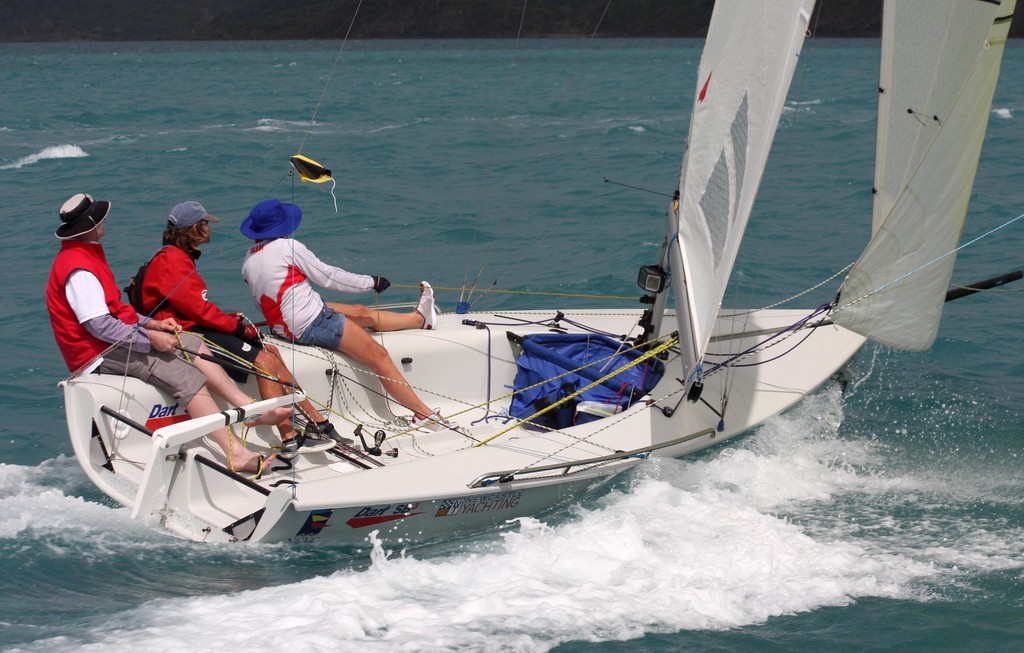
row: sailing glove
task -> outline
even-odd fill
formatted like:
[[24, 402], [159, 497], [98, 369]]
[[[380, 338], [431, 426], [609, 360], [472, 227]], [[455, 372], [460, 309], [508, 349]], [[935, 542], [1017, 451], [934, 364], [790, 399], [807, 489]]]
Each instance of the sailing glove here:
[[241, 318], [235, 330], [234, 335], [239, 338], [245, 340], [254, 340], [259, 339], [259, 331], [253, 324], [245, 324]]
[[376, 293], [381, 293], [385, 291], [391, 284], [385, 277], [381, 276], [373, 276], [374, 282], [373, 288]]

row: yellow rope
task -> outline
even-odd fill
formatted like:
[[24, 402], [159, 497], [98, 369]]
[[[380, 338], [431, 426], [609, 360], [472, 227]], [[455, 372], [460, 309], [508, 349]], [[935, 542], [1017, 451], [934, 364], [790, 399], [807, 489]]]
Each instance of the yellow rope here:
[[[660, 340], [670, 338], [666, 342], [670, 347], [679, 342], [677, 338], [667, 335], [653, 340], [637, 344], [629, 348], [618, 350], [607, 356], [586, 363], [574, 369], [566, 371], [561, 374], [545, 379], [533, 384], [492, 399], [488, 402], [483, 402], [448, 416], [456, 416], [495, 403], [509, 399], [516, 395], [541, 386], [551, 381], [555, 381], [579, 372], [584, 369], [609, 361], [616, 357], [650, 345]], [[601, 380], [605, 380], [617, 374], [619, 370], [629, 368], [623, 367], [608, 375]], [[661, 352], [665, 349], [664, 345], [658, 345]], [[648, 358], [644, 356], [637, 361]]]
[[[477, 289], [473, 292], [484, 293], [497, 293], [515, 295], [526, 295], [574, 298], [611, 299], [634, 301], [638, 300], [636, 296], [603, 295], [580, 293], [561, 293], [541, 291], [509, 290], [505, 289]], [[456, 287], [433, 286], [434, 290], [457, 292], [461, 292], [464, 288]], [[408, 284], [399, 284], [395, 283], [390, 286], [397, 288], [419, 288], [418, 284], [414, 285]]]
[[[669, 334], [619, 350], [607, 356], [591, 361], [573, 369], [522, 388], [474, 405], [468, 405], [462, 410], [448, 414], [448, 417], [455, 417], [506, 400], [518, 394], [541, 386], [546, 383], [577, 373], [585, 368], [597, 366], [616, 357], [653, 344], [668, 338], [666, 342], [656, 348], [658, 353], [678, 344], [678, 338]], [[317, 406], [320, 411], [325, 410], [354, 426], [361, 423], [338, 411], [328, 408], [326, 404], [315, 397], [307, 396], [307, 399]], [[405, 382], [404, 385], [416, 390], [429, 393], [455, 402], [466, 403], [456, 398], [438, 394]], [[613, 377], [622, 369], [627, 369], [650, 356], [646, 354], [629, 365], [606, 376], [602, 381]], [[416, 427], [401, 430], [387, 437], [389, 440], [416, 431]], [[379, 378], [387, 378], [368, 370], [365, 370], [370, 374]], [[395, 379], [388, 379], [398, 383], [403, 383]], [[333, 355], [325, 351], [326, 356]]]
[[173, 333], [178, 343], [181, 352], [183, 357], [188, 363], [192, 363], [192, 360], [189, 354], [186, 350], [183, 342], [181, 336], [182, 331], [179, 325]]
[[[661, 336], [660, 338], [637, 344], [630, 348], [618, 350], [607, 356], [585, 363], [578, 367], [555, 376], [544, 379], [534, 384], [510, 392], [475, 405], [468, 405], [462, 410], [448, 414], [448, 417], [454, 417], [510, 399], [516, 395], [541, 386], [548, 382], [557, 380], [577, 373], [586, 368], [595, 366], [608, 361], [618, 356], [649, 345], [670, 336]], [[388, 439], [405, 435], [417, 429], [411, 428], [387, 437]], [[670, 347], [679, 342], [678, 338], [673, 338], [666, 344]], [[435, 395], [454, 401], [460, 401], [455, 398], [442, 395]], [[603, 381], [616, 375], [618, 370], [606, 376]], [[414, 389], [429, 392], [429, 390], [409, 385]], [[635, 362], [628, 366], [619, 369], [627, 369], [635, 364]]]
[[[574, 398], [650, 358], [664, 352], [678, 343], [678, 338], [671, 338], [657, 347], [653, 348], [629, 363], [600, 378], [586, 386], [549, 405], [522, 421], [527, 422], [556, 408]], [[519, 426], [518, 422], [485, 439], [473, 445], [474, 448], [485, 445]]]
[[[454, 417], [500, 402], [549, 382], [577, 373], [586, 368], [600, 365], [616, 357], [661, 341], [665, 341], [628, 364], [599, 379], [598, 383], [605, 381], [634, 366], [677, 345], [680, 340], [670, 333], [651, 340], [618, 350], [607, 356], [591, 361], [573, 369], [522, 388], [474, 405], [468, 405], [463, 409], [447, 416]], [[330, 408], [326, 403], [311, 395], [307, 395], [307, 400], [311, 401], [320, 411], [325, 412], [331, 416], [335, 416], [353, 426], [357, 426], [363, 422], [351, 418], [340, 411]], [[596, 383], [588, 386], [529, 418], [531, 419], [594, 387]], [[444, 396], [396, 379], [387, 379], [397, 383], [402, 383], [412, 389], [433, 394], [461, 403], [465, 403], [455, 398]], [[528, 420], [518, 420], [516, 424], [473, 446], [480, 446], [517, 427], [519, 422]], [[388, 440], [417, 431], [417, 426], [400, 430], [388, 436]], [[334, 353], [318, 347], [324, 356], [324, 360], [330, 360]], [[368, 370], [363, 370], [380, 379], [388, 378]]]
[[[187, 333], [195, 336], [207, 344], [208, 347], [212, 350], [216, 349], [219, 354], [253, 370], [258, 373], [271, 377], [274, 377], [269, 371], [264, 370], [247, 360], [236, 355], [203, 336], [201, 333], [188, 331]], [[183, 356], [188, 356], [187, 352], [183, 352]], [[179, 336], [179, 344], [181, 344], [181, 340]]]

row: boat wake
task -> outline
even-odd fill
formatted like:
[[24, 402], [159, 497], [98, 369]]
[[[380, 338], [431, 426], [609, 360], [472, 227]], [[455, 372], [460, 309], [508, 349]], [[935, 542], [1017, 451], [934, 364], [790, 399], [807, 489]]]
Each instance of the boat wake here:
[[[88, 484], [74, 477], [72, 460], [51, 461], [38, 468], [0, 467], [0, 534], [10, 548], [35, 547], [40, 565], [56, 566], [84, 548], [88, 563], [108, 569], [98, 591], [133, 598], [85, 618], [88, 625], [21, 645], [26, 650], [132, 650], [174, 647], [189, 651], [239, 647], [238, 631], [245, 631], [244, 648], [254, 651], [281, 649], [545, 651], [567, 641], [627, 640], [652, 633], [730, 629], [763, 622], [774, 616], [844, 605], [866, 596], [927, 601], [966, 572], [1021, 569], [1023, 531], [990, 535], [964, 504], [962, 514], [949, 505], [976, 501], [963, 478], [956, 490], [926, 473], [886, 474], [887, 450], [874, 438], [843, 437], [843, 395], [836, 383], [741, 441], [690, 461], [653, 458], [607, 492], [546, 521], [526, 517], [504, 534], [404, 551], [373, 538], [361, 552], [324, 546], [242, 545], [219, 547], [171, 539], [131, 521], [126, 511], [69, 496], [53, 485], [67, 471], [69, 488]], [[921, 528], [905, 531], [892, 525], [915, 523], [899, 511], [921, 510]], [[979, 492], [991, 490], [992, 479], [978, 479]]]

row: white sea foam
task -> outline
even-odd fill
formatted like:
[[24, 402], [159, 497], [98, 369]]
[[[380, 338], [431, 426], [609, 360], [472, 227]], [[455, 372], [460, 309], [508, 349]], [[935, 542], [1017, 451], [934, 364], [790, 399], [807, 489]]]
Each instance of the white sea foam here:
[[813, 107], [823, 104], [823, 99], [812, 99], [814, 100], [798, 101], [788, 101], [783, 107], [783, 113], [799, 111], [813, 111]]
[[[416, 650], [543, 651], [569, 640], [607, 641], [635, 638], [647, 633], [694, 629], [722, 629], [761, 621], [773, 615], [847, 603], [856, 595], [892, 595], [919, 570], [866, 557], [858, 546], [815, 542], [789, 523], [710, 496], [683, 492], [666, 481], [643, 481], [633, 493], [610, 497], [606, 505], [582, 514], [578, 521], [554, 529], [530, 518], [498, 548], [433, 561], [386, 554], [378, 544], [372, 552], [373, 566], [365, 572], [341, 572], [295, 584], [226, 596], [161, 600], [94, 626], [95, 642], [78, 650], [163, 650], [217, 650], [235, 648], [243, 631], [246, 650], [261, 651], [286, 647], [301, 650], [368, 651]], [[58, 651], [64, 641], [37, 642]]]
[[[91, 545], [84, 548], [87, 556], [102, 555], [100, 548], [93, 548], [103, 542], [118, 540], [126, 544], [138, 544], [137, 538], [155, 540], [161, 536], [141, 524], [133, 523], [127, 509], [115, 509], [68, 494], [70, 490], [84, 481], [84, 474], [74, 459], [61, 456], [33, 468], [21, 466], [0, 464], [0, 540], [21, 537], [36, 538], [45, 541], [52, 551], [64, 542], [75, 548], [77, 556], [83, 553], [78, 550], [86, 541]], [[117, 537], [111, 538], [110, 533], [118, 533]]]
[[279, 132], [301, 131], [312, 126], [316, 126], [320, 123], [314, 123], [311, 125], [309, 121], [299, 121], [264, 118], [258, 120], [256, 126], [248, 129], [252, 131]]
[[45, 148], [37, 153], [21, 158], [9, 164], [0, 166], [0, 170], [12, 169], [16, 169], [42, 161], [53, 159], [80, 158], [90, 156], [85, 151], [78, 146], [70, 144], [64, 144]]
[[368, 130], [367, 134], [375, 134], [387, 131], [405, 128], [431, 122], [431, 118], [416, 118], [415, 120], [403, 123], [388, 125]]
[[[281, 649], [347, 651], [546, 651], [566, 641], [628, 640], [648, 633], [728, 629], [762, 622], [774, 616], [844, 605], [864, 596], [929, 600], [920, 583], [957, 575], [965, 567], [984, 570], [1021, 568], [1021, 545], [1003, 528], [998, 539], [966, 526], [959, 530], [885, 529], [886, 515], [871, 513], [880, 499], [895, 493], [911, 503], [932, 492], [948, 499], [951, 491], [937, 479], [915, 475], [888, 477], [874, 471], [886, 465], [885, 450], [871, 439], [845, 440], [838, 434], [843, 415], [840, 388], [832, 386], [733, 446], [697, 461], [651, 460], [615, 491], [578, 509], [573, 518], [552, 525], [528, 517], [498, 542], [471, 542], [440, 557], [417, 557], [374, 541], [368, 570], [345, 570], [295, 583], [226, 595], [161, 599], [117, 615], [95, 619], [78, 639], [58, 638], [35, 641], [25, 650], [186, 650], [207, 651], [242, 648], [255, 652]], [[125, 528], [125, 511], [102, 508], [48, 492], [17, 493], [27, 471], [0, 466], [0, 492], [24, 499], [24, 511], [67, 512], [60, 527], [80, 527], [90, 543], [105, 528]], [[857, 513], [844, 520], [834, 503], [854, 500]], [[152, 547], [152, 536], [128, 535]]]

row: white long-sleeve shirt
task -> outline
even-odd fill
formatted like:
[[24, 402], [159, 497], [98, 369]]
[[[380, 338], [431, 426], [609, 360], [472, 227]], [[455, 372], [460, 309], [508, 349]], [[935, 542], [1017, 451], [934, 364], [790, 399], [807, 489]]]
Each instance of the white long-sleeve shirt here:
[[[69, 275], [65, 285], [65, 292], [69, 302], [79, 322], [93, 336], [106, 342], [121, 344], [138, 353], [150, 352], [151, 344], [148, 332], [143, 328], [137, 328], [150, 320], [147, 316], [138, 315], [139, 319], [138, 325], [130, 325], [111, 315], [105, 300], [102, 286], [94, 274], [84, 269], [77, 269]], [[89, 374], [98, 367], [104, 359], [100, 355], [81, 374]]]
[[247, 253], [242, 268], [243, 278], [248, 285], [253, 299], [275, 332], [286, 337], [301, 336], [323, 309], [324, 302], [310, 282], [327, 289], [350, 293], [368, 292], [374, 288], [374, 278], [368, 275], [358, 275], [322, 262], [303, 243], [291, 238], [279, 238], [257, 242]]

